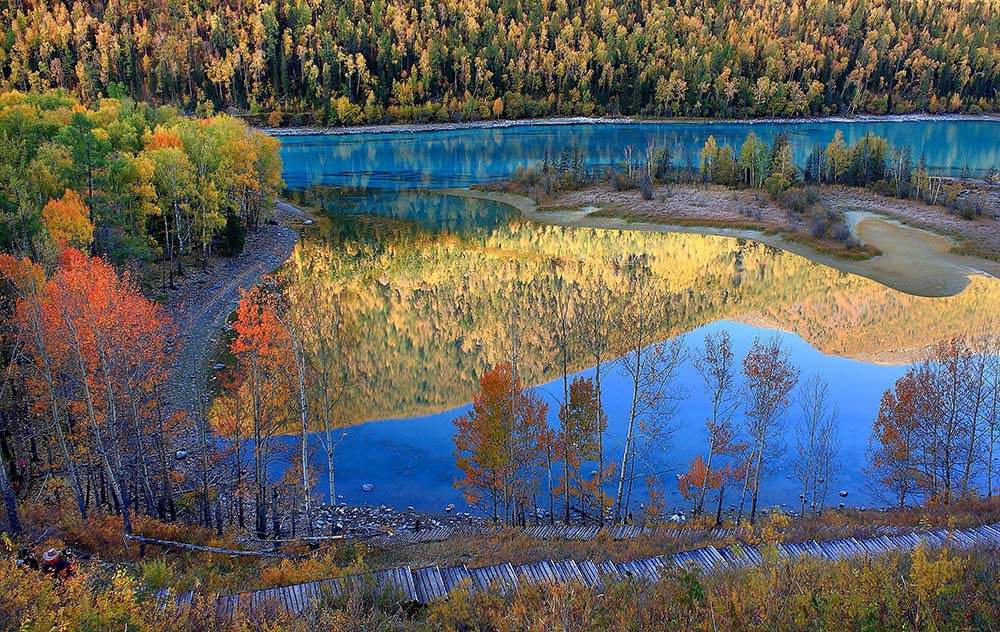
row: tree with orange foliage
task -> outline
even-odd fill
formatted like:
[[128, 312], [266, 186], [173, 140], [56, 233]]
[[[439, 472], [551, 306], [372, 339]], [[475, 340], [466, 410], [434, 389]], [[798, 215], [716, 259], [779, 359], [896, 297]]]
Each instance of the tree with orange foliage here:
[[183, 144], [180, 137], [171, 130], [165, 129], [161, 126], [157, 126], [152, 132], [146, 145], [146, 149], [151, 150], [171, 148], [179, 149], [183, 149]]
[[[170, 324], [160, 307], [144, 298], [128, 277], [119, 275], [110, 264], [98, 258], [90, 258], [75, 250], [67, 249], [62, 256], [59, 269], [47, 285], [43, 307], [46, 329], [55, 339], [55, 345], [70, 371], [75, 388], [74, 406], [83, 410], [88, 424], [90, 444], [101, 462], [126, 531], [131, 531], [130, 487], [141, 493], [148, 513], [152, 514], [158, 498], [172, 497], [172, 490], [165, 455], [168, 438], [156, 433], [167, 428], [157, 417], [156, 385], [164, 380], [169, 359], [165, 349]], [[159, 494], [153, 491], [154, 474], [149, 455], [158, 453], [160, 457]]]
[[[77, 455], [94, 454], [99, 460], [117, 510], [122, 513], [125, 531], [131, 531], [129, 485], [144, 497], [147, 512], [151, 514], [157, 497], [170, 499], [172, 492], [165, 456], [168, 439], [164, 422], [153, 423], [159, 412], [155, 386], [163, 381], [169, 359], [164, 350], [169, 325], [160, 307], [145, 299], [126, 276], [121, 276], [106, 262], [67, 248], [63, 254], [56, 274], [46, 282], [41, 269], [27, 261], [4, 258], [0, 264], [17, 297], [16, 328], [32, 361], [27, 383], [46, 400], [53, 432], [60, 447], [83, 516], [87, 513], [76, 465]], [[74, 450], [68, 426], [69, 416], [83, 416], [87, 424], [79, 435], [80, 446]], [[160, 472], [155, 472], [148, 455], [160, 453]], [[155, 479], [160, 483], [159, 495], [152, 490]]]
[[48, 328], [44, 311], [47, 282], [43, 268], [26, 258], [19, 259], [5, 254], [0, 256], [0, 272], [7, 282], [9, 291], [16, 301], [12, 326], [14, 335], [22, 340], [24, 353], [31, 355], [31, 362], [22, 368], [29, 392], [42, 402], [38, 407], [46, 411], [50, 426], [42, 432], [54, 434], [70, 480], [81, 516], [86, 520], [88, 513], [81, 480], [74, 455], [74, 450], [58, 377], [64, 374], [58, 346], [52, 330]]
[[[252, 434], [249, 425], [250, 406], [247, 401], [248, 389], [244, 373], [237, 368], [225, 372], [220, 380], [221, 394], [212, 401], [211, 416], [212, 427], [217, 435], [229, 443], [229, 448], [223, 455], [230, 455], [233, 466], [233, 476], [232, 495], [234, 500], [238, 526], [242, 529], [246, 527], [245, 510], [245, 499], [252, 493], [253, 481], [247, 476], [252, 460], [252, 452], [248, 457], [246, 443]], [[206, 527], [210, 521], [209, 496], [207, 473], [207, 464], [202, 465], [203, 488], [203, 523]], [[207, 435], [207, 429], [203, 429], [203, 436]]]
[[52, 199], [42, 208], [42, 221], [54, 242], [61, 247], [69, 246], [75, 248], [88, 249], [93, 241], [94, 233], [94, 226], [90, 219], [90, 210], [77, 193], [67, 188], [62, 198], [58, 200]]
[[927, 413], [925, 400], [922, 394], [927, 387], [927, 374], [917, 369], [912, 368], [896, 381], [893, 389], [888, 389], [883, 393], [877, 418], [874, 423], [868, 454], [869, 464], [867, 470], [877, 483], [876, 489], [889, 490], [900, 507], [904, 506], [909, 495], [919, 490], [924, 485], [918, 464], [921, 442], [920, 431]]
[[752, 444], [747, 465], [747, 475], [744, 480], [737, 520], [741, 522], [746, 496], [751, 496], [750, 523], [755, 521], [761, 481], [765, 468], [782, 453], [781, 437], [784, 429], [784, 416], [790, 404], [790, 394], [798, 382], [799, 370], [791, 362], [788, 350], [783, 348], [778, 337], [764, 343], [755, 338], [751, 349], [743, 360], [743, 374], [745, 379], [744, 398], [745, 425]]
[[502, 516], [510, 523], [524, 523], [529, 503], [533, 503], [540, 476], [545, 464], [549, 433], [546, 419], [547, 405], [533, 393], [524, 390], [520, 380], [507, 362], [497, 365], [481, 377], [479, 392], [474, 395], [472, 410], [454, 420], [456, 431], [453, 437], [456, 463], [463, 476], [454, 482], [471, 505], [485, 505], [496, 521]]
[[255, 528], [258, 538], [267, 536], [267, 503], [270, 486], [268, 471], [274, 455], [274, 437], [287, 422], [291, 391], [286, 368], [294, 362], [289, 353], [290, 345], [276, 310], [274, 293], [265, 288], [258, 287], [242, 292], [233, 328], [237, 335], [229, 347], [235, 357], [242, 380], [238, 387], [247, 389], [243, 404], [247, 405], [246, 415], [253, 441], [253, 475], [255, 506]]
[[600, 436], [606, 431], [607, 421], [595, 382], [590, 378], [576, 377], [569, 386], [569, 399], [561, 405], [559, 413], [561, 431], [558, 443], [563, 467], [563, 475], [560, 486], [565, 507], [564, 521], [569, 524], [573, 497], [578, 500], [581, 513], [586, 516], [595, 511], [597, 517], [603, 515], [605, 504], [604, 491], [598, 488], [598, 477], [588, 479], [582, 475], [583, 462], [599, 460]]

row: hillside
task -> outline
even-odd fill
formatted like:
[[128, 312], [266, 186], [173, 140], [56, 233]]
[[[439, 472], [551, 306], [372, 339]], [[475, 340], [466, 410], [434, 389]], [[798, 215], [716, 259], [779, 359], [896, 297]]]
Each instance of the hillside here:
[[993, 112], [1000, 106], [997, 93], [1000, 29], [996, 0], [914, 2], [907, 0], [794, 1], [758, 0], [695, 2], [676, 0], [556, 0], [542, 4], [520, 0], [451, 0], [431, 4], [405, 0], [331, 2], [277, 0], [271, 3], [98, 0], [71, 2], [0, 2], [7, 31], [0, 47], [0, 87], [24, 90], [68, 89], [86, 103], [104, 96], [126, 96], [201, 112], [232, 106], [273, 124], [352, 124], [393, 120], [440, 120], [617, 114], [711, 117], [797, 117], [834, 114], [932, 112]]

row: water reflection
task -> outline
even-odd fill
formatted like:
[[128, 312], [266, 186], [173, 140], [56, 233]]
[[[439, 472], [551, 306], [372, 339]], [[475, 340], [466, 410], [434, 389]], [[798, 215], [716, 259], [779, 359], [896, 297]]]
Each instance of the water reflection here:
[[[906, 295], [863, 277], [846, 274], [787, 252], [746, 240], [690, 234], [663, 234], [545, 226], [514, 219], [502, 205], [426, 193], [391, 196], [392, 204], [382, 204], [378, 195], [360, 204], [353, 193], [341, 204], [325, 189], [322, 204], [333, 213], [327, 226], [300, 246], [295, 261], [307, 278], [345, 290], [351, 298], [345, 307], [364, 335], [358, 342], [357, 364], [366, 378], [343, 412], [350, 422], [430, 414], [469, 402], [481, 373], [504, 356], [508, 299], [513, 292], [520, 293], [524, 316], [522, 336], [531, 352], [522, 357], [524, 376], [535, 384], [554, 379], [557, 370], [551, 330], [555, 284], [569, 286], [577, 312], [587, 309], [587, 298], [605, 288], [618, 300], [628, 288], [621, 261], [640, 255], [669, 301], [673, 318], [660, 334], [665, 339], [723, 319], [795, 333], [824, 354], [881, 363], [903, 363], [913, 360], [923, 348], [947, 336], [976, 332], [995, 316], [986, 306], [1000, 305], [1000, 282], [980, 275], [958, 296], [935, 299]], [[591, 363], [585, 348], [573, 352], [572, 370], [583, 370]], [[438, 229], [415, 220], [424, 217]], [[384, 217], [356, 213], [380, 212]]]

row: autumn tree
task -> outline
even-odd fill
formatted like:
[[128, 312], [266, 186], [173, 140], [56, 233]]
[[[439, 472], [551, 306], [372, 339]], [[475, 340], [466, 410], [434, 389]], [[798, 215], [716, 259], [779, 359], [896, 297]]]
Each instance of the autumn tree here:
[[535, 395], [525, 390], [509, 364], [503, 363], [486, 372], [480, 380], [480, 390], [474, 396], [471, 411], [453, 420], [456, 430], [453, 436], [454, 454], [461, 476], [455, 483], [470, 504], [482, 506], [498, 521], [502, 516], [509, 522], [523, 521], [526, 511], [532, 504], [546, 457], [548, 428], [546, 419], [547, 405]]
[[49, 425], [44, 431], [54, 435], [72, 487], [80, 514], [85, 521], [88, 514], [82, 480], [76, 464], [75, 449], [72, 442], [71, 429], [62, 393], [63, 389], [59, 378], [72, 370], [64, 366], [65, 355], [47, 309], [47, 281], [43, 268], [26, 258], [18, 259], [9, 255], [0, 255], [0, 267], [9, 289], [16, 302], [12, 333], [22, 341], [22, 349], [31, 359], [24, 372], [29, 390], [36, 398], [36, 405], [47, 412]]
[[274, 436], [288, 423], [289, 400], [293, 397], [286, 368], [295, 362], [289, 355], [288, 335], [278, 317], [274, 293], [268, 288], [258, 287], [241, 293], [241, 297], [233, 326], [236, 336], [229, 348], [236, 359], [240, 381], [235, 388], [246, 390], [240, 401], [247, 409], [236, 412], [245, 420], [245, 426], [253, 443], [252, 460], [255, 518], [255, 531], [258, 538], [267, 537], [267, 515], [268, 493], [271, 489], [269, 474], [269, 468], [275, 456]]
[[847, 173], [850, 165], [850, 157], [842, 131], [838, 129], [835, 133], [833, 138], [826, 148], [824, 154], [825, 180], [829, 182], [841, 182]]
[[90, 220], [90, 213], [88, 208], [74, 191], [67, 189], [60, 200], [52, 199], [42, 208], [42, 220], [52, 239], [61, 247], [67, 246], [79, 249], [88, 249], [93, 240], [94, 227]]
[[708, 451], [704, 459], [698, 455], [687, 473], [679, 479], [682, 494], [692, 502], [694, 518], [699, 517], [702, 513], [706, 496], [709, 491], [717, 490], [717, 506], [721, 510], [725, 485], [736, 478], [739, 471], [735, 461], [747, 446], [739, 440], [733, 417], [740, 405], [739, 395], [736, 383], [736, 362], [728, 332], [723, 330], [714, 334], [707, 334], [702, 348], [694, 360], [695, 367], [702, 378], [705, 390], [711, 401], [711, 417], [705, 420], [708, 436]]
[[127, 532], [132, 528], [130, 499], [141, 495], [148, 513], [153, 514], [157, 497], [171, 495], [168, 471], [159, 471], [160, 493], [153, 490], [156, 476], [150, 454], [160, 454], [160, 467], [165, 468], [166, 437], [156, 435], [165, 426], [152, 422], [157, 407], [156, 385], [164, 379], [168, 360], [164, 350], [169, 325], [160, 308], [143, 297], [127, 276], [121, 276], [105, 261], [69, 249], [64, 252], [58, 273], [47, 283], [43, 305], [44, 319], [75, 382], [76, 399], [87, 421], [88, 441], [100, 462]]
[[886, 390], [882, 396], [878, 414], [874, 424], [868, 454], [869, 465], [867, 470], [875, 481], [875, 489], [888, 490], [899, 507], [904, 507], [908, 498], [927, 483], [919, 467], [922, 444], [921, 428], [928, 413], [923, 393], [927, 386], [927, 375], [918, 369], [910, 369], [895, 383], [894, 388]]
[[599, 477], [588, 478], [583, 475], [583, 463], [599, 461], [600, 438], [606, 430], [607, 420], [595, 381], [591, 378], [576, 377], [570, 386], [568, 399], [561, 405], [559, 413], [561, 432], [559, 445], [563, 471], [561, 486], [565, 511], [564, 520], [569, 525], [573, 498], [578, 499], [580, 512], [587, 517], [591, 511], [603, 512], [604, 501], [603, 490], [598, 487]]
[[750, 439], [750, 449], [737, 519], [741, 522], [746, 498], [749, 493], [751, 503], [749, 519], [751, 523], [755, 521], [761, 481], [765, 470], [783, 451], [784, 416], [790, 404], [790, 395], [798, 381], [799, 371], [791, 362], [788, 350], [784, 348], [777, 337], [763, 343], [759, 338], [755, 338], [753, 345], [743, 361], [744, 393], [744, 417], [747, 435]]
[[754, 133], [750, 131], [741, 147], [738, 158], [738, 163], [743, 175], [742, 180], [748, 187], [759, 188], [767, 175], [767, 167], [770, 159], [767, 145]]
[[174, 287], [174, 260], [178, 261], [177, 272], [181, 273], [179, 257], [185, 253], [190, 244], [191, 232], [191, 224], [188, 218], [192, 199], [195, 191], [195, 175], [193, 166], [182, 150], [175, 147], [166, 147], [144, 152], [154, 165], [153, 181], [162, 210], [161, 215], [163, 234], [161, 245], [166, 250], [168, 275], [170, 287]]

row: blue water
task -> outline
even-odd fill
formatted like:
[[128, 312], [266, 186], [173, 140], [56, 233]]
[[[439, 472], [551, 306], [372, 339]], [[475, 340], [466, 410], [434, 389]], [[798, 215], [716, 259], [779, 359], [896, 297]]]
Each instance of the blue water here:
[[768, 142], [784, 130], [790, 137], [797, 161], [801, 166], [814, 146], [828, 144], [839, 128], [850, 145], [869, 131], [887, 138], [891, 146], [910, 147], [915, 162], [923, 153], [930, 171], [942, 175], [958, 175], [966, 165], [972, 175], [982, 175], [992, 166], [1000, 166], [1000, 120], [925, 121], [868, 122], [775, 122], [663, 123], [538, 125], [519, 127], [412, 133], [282, 137], [282, 156], [285, 166], [284, 178], [289, 188], [298, 189], [321, 184], [356, 188], [403, 189], [430, 189], [466, 186], [509, 176], [518, 166], [530, 166], [548, 154], [554, 160], [564, 148], [578, 144], [589, 166], [620, 163], [625, 147], [631, 145], [638, 157], [651, 142], [670, 147], [676, 166], [699, 166], [701, 150], [709, 135], [714, 135], [718, 145], [728, 143], [738, 150], [750, 130]]
[[[418, 192], [469, 185], [507, 177], [517, 167], [534, 163], [547, 153], [556, 158], [561, 148], [578, 143], [591, 166], [617, 162], [628, 144], [642, 149], [651, 141], [672, 147], [676, 164], [684, 165], [688, 155], [697, 169], [699, 151], [710, 133], [720, 143], [740, 144], [750, 129], [768, 141], [781, 130], [789, 133], [800, 163], [815, 144], [825, 145], [840, 128], [849, 144], [870, 130], [889, 139], [890, 144], [911, 147], [915, 158], [925, 153], [931, 172], [956, 175], [966, 164], [975, 176], [1000, 163], [1000, 121], [911, 121], [903, 122], [704, 123], [536, 126], [440, 132], [293, 137], [281, 139], [285, 182], [292, 191], [312, 190], [312, 199], [331, 212], [374, 214], [421, 224], [438, 231], [493, 226], [511, 220], [512, 210], [470, 200], [456, 213], [456, 199]], [[452, 454], [452, 421], [467, 410], [466, 406], [423, 417], [374, 421], [347, 429], [347, 437], [336, 449], [337, 492], [349, 504], [380, 504], [439, 513], [450, 502], [467, 511], [460, 492], [452, 486], [457, 475]], [[827, 497], [830, 505], [841, 501], [836, 492], [846, 489], [848, 506], [868, 506], [881, 502], [862, 472], [871, 429], [881, 395], [907, 368], [872, 364], [822, 354], [795, 335], [729, 322], [715, 322], [685, 336], [689, 349], [700, 345], [706, 333], [727, 328], [740, 359], [756, 337], [779, 336], [804, 378], [818, 372], [828, 381], [840, 416], [840, 465]], [[641, 467], [661, 473], [669, 508], [685, 506], [676, 490], [675, 477], [705, 445], [707, 402], [699, 376], [688, 361], [681, 372], [677, 384], [689, 394], [678, 411], [679, 430], [654, 461]], [[787, 416], [787, 454], [766, 479], [761, 500], [764, 506], [784, 504], [797, 509], [799, 492], [789, 462], [799, 410], [794, 403]], [[612, 369], [603, 384], [604, 404], [610, 419], [605, 458], [619, 461], [628, 408], [628, 388], [621, 373]], [[557, 425], [558, 401], [550, 394], [561, 392], [561, 382], [538, 385], [539, 391], [548, 402], [550, 422]], [[327, 490], [326, 473], [317, 436], [311, 438], [317, 449], [317, 490]], [[316, 194], [319, 187], [350, 187], [347, 197]], [[633, 505], [645, 499], [643, 486], [638, 483]], [[360, 491], [365, 482], [376, 486], [372, 493]], [[727, 503], [739, 501], [734, 490], [727, 495]]]
[[[347, 429], [347, 438], [337, 447], [336, 466], [337, 493], [349, 504], [372, 504], [439, 512], [452, 502], [461, 511], [471, 511], [453, 484], [458, 474], [452, 455], [452, 421], [469, 410], [470, 404], [455, 409], [423, 417], [372, 422]], [[839, 490], [849, 491], [844, 503], [849, 506], [871, 506], [879, 503], [862, 471], [872, 423], [882, 391], [904, 373], [906, 367], [877, 365], [821, 354], [797, 336], [736, 323], [721, 321], [688, 333], [683, 339], [692, 350], [702, 344], [705, 334], [725, 329], [730, 333], [737, 358], [744, 356], [756, 336], [766, 339], [777, 334], [800, 369], [802, 379], [819, 372], [829, 383], [840, 414], [840, 447], [838, 472], [831, 484], [828, 503], [840, 503]], [[684, 499], [676, 493], [676, 473], [686, 469], [690, 459], [704, 450], [707, 435], [704, 422], [710, 415], [710, 404], [703, 394], [703, 382], [689, 360], [678, 373], [676, 386], [690, 395], [680, 405], [676, 419], [679, 429], [654, 463], [637, 465], [637, 472], [654, 470], [660, 473], [667, 491], [667, 509], [686, 507]], [[629, 383], [616, 366], [603, 380], [604, 403], [609, 419], [606, 458], [620, 461], [629, 404]], [[786, 418], [788, 433], [786, 457], [767, 478], [762, 487], [761, 502], [764, 506], [785, 504], [796, 510], [799, 490], [788, 460], [794, 447], [794, 425], [802, 415], [794, 402]], [[556, 428], [559, 401], [553, 394], [562, 392], [561, 379], [539, 386], [536, 391], [549, 405], [549, 423]], [[638, 481], [633, 506], [645, 500], [644, 485]], [[319, 468], [317, 488], [327, 490], [326, 470]], [[729, 490], [726, 505], [738, 502], [738, 491]], [[360, 487], [367, 482], [376, 486], [374, 492], [363, 492]], [[321, 455], [319, 436], [310, 441]], [[298, 439], [286, 437], [281, 439], [290, 445]], [[593, 378], [593, 369], [579, 373]]]

